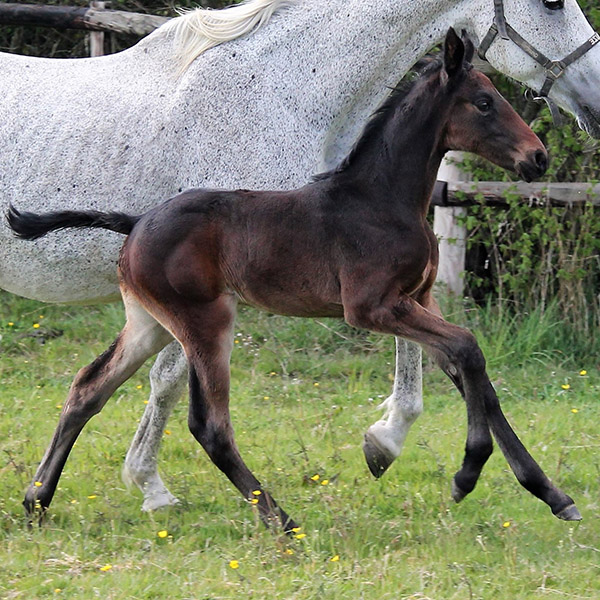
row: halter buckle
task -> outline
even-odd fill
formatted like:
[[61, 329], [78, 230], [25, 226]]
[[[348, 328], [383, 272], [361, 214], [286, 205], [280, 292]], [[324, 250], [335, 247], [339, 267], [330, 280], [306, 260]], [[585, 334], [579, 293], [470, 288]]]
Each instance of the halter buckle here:
[[551, 77], [555, 80], [557, 79], [564, 73], [566, 66], [562, 61], [553, 61], [550, 65], [546, 67], [548, 74]]

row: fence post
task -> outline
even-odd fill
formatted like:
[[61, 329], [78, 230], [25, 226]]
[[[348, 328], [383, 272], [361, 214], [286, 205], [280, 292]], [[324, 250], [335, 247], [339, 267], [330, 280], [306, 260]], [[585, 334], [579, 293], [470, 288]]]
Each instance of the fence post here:
[[[464, 287], [464, 278], [466, 247], [466, 228], [458, 222], [458, 217], [464, 217], [467, 209], [460, 207], [434, 207], [434, 231], [439, 241], [439, 261], [437, 278], [436, 282], [441, 285], [443, 290], [458, 296], [462, 296]], [[443, 161], [438, 173], [438, 179], [444, 181], [469, 181], [470, 179], [459, 167], [463, 157], [463, 152], [449, 152]]]
[[[104, 56], [104, 32], [95, 31], [90, 34], [90, 56], [95, 57]], [[101, 10], [105, 8], [106, 3], [102, 0], [90, 0], [90, 7], [94, 9]]]

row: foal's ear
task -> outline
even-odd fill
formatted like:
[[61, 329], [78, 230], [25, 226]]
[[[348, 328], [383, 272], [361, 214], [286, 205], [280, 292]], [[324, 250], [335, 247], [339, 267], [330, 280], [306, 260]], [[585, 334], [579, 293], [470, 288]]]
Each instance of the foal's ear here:
[[465, 52], [464, 61], [468, 63], [472, 63], [473, 58], [475, 49], [473, 43], [469, 37], [464, 29], [461, 32], [461, 39], [465, 47]]
[[463, 62], [465, 58], [465, 47], [462, 41], [456, 33], [454, 29], [450, 28], [447, 33], [444, 44], [444, 67], [447, 74], [451, 77], [461, 71], [463, 67]]

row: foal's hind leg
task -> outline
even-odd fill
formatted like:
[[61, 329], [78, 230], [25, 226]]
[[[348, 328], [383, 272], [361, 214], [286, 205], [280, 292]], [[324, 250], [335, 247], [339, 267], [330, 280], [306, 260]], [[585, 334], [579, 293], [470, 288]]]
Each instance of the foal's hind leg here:
[[63, 468], [74, 442], [89, 419], [100, 411], [113, 393], [122, 383], [131, 377], [146, 360], [166, 345], [173, 338], [158, 323], [135, 302], [124, 297], [127, 314], [127, 323], [110, 348], [89, 365], [80, 370], [74, 380], [64, 405], [56, 431], [32, 482], [25, 495], [24, 505], [28, 514], [48, 508], [54, 494]]
[[363, 449], [367, 463], [372, 474], [377, 478], [381, 477], [386, 470], [401, 453], [408, 432], [413, 423], [423, 411], [421, 349], [417, 344], [400, 338], [396, 338], [396, 367], [393, 393], [384, 401], [380, 407], [386, 410], [384, 417], [369, 427], [364, 438]]
[[272, 524], [276, 519], [287, 532], [296, 526], [268, 493], [244, 463], [236, 446], [229, 410], [229, 363], [233, 342], [233, 325], [235, 314], [235, 300], [228, 296], [222, 296], [213, 301], [192, 309], [186, 308], [186, 324], [182, 332], [173, 331], [182, 344], [189, 362], [189, 383], [190, 391], [189, 428], [214, 463], [230, 480], [246, 499], [255, 502], [262, 520], [267, 524]]
[[157, 459], [165, 427], [175, 404], [183, 393], [187, 379], [187, 362], [179, 342], [174, 341], [160, 352], [150, 372], [151, 393], [143, 415], [126, 457], [123, 469], [123, 478], [127, 484], [133, 483], [144, 493], [143, 511], [150, 511], [179, 502], [169, 491], [158, 474]]

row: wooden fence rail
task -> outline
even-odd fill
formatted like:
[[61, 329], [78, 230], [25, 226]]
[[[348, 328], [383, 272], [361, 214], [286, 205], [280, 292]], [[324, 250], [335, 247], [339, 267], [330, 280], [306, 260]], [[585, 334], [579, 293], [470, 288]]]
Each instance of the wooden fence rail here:
[[82, 7], [53, 6], [5, 3], [0, 3], [0, 25], [52, 27], [62, 29], [81, 29], [91, 31], [111, 32], [143, 36], [150, 33], [170, 19], [166, 17], [121, 11], [117, 11]]
[[571, 183], [537, 182], [533, 183], [519, 182], [471, 182], [455, 181], [449, 182], [439, 181], [435, 185], [431, 205], [444, 207], [467, 206], [479, 203], [479, 199], [482, 194], [486, 204], [501, 206], [507, 205], [504, 195], [508, 192], [518, 195], [525, 201], [549, 202], [551, 205], [568, 207], [588, 202], [595, 206], [600, 207], [600, 184], [593, 185], [589, 183]]

